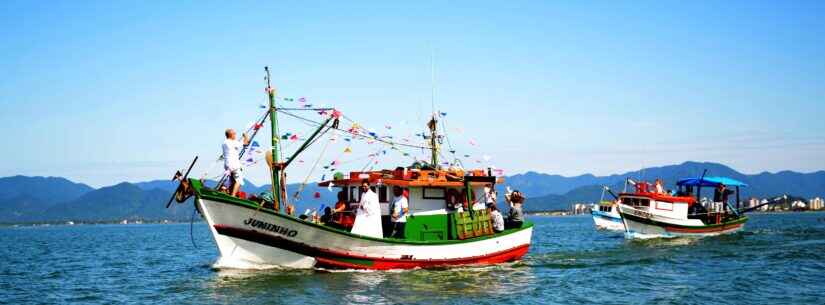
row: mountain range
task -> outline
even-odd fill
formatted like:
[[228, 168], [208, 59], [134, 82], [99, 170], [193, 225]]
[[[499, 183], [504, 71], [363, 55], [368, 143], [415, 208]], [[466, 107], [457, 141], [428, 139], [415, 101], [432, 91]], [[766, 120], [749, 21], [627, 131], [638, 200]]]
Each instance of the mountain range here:
[[[184, 204], [173, 204], [168, 210], [163, 207], [177, 185], [174, 181], [156, 180], [132, 183], [126, 182], [97, 189], [59, 177], [40, 177], [12, 176], [0, 178], [0, 223], [20, 223], [66, 221], [115, 221], [124, 219], [137, 220], [163, 220], [182, 221], [189, 220], [193, 212], [191, 200]], [[752, 175], [743, 174], [722, 164], [714, 163], [686, 162], [682, 164], [648, 168], [625, 173], [606, 176], [597, 176], [589, 174], [571, 177], [531, 172], [505, 177], [505, 184], [499, 186], [499, 195], [504, 194], [504, 186], [522, 191], [528, 198], [524, 210], [533, 211], [566, 210], [574, 203], [597, 202], [602, 196], [602, 186], [608, 186], [617, 193], [622, 190], [625, 179], [647, 180], [664, 179], [666, 188], [674, 188], [676, 180], [687, 177], [699, 177], [707, 169], [707, 176], [725, 176], [745, 182], [750, 186], [742, 189], [742, 200], [752, 197], [762, 198], [784, 194], [791, 194], [805, 198], [825, 195], [825, 171], [802, 173], [787, 171], [772, 173], [765, 172]], [[289, 184], [286, 189], [298, 212], [334, 203], [336, 189], [329, 190], [310, 183], [301, 188], [300, 184]], [[242, 190], [249, 194], [258, 193], [270, 190], [270, 185], [257, 186], [246, 180]], [[293, 200], [295, 192], [300, 189], [298, 200]], [[214, 181], [207, 181], [207, 185], [215, 185]]]

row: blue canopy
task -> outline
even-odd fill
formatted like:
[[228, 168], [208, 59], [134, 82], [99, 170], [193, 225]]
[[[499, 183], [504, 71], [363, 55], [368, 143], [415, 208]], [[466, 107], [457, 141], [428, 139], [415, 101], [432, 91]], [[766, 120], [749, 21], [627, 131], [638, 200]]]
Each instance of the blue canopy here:
[[706, 176], [703, 178], [692, 178], [682, 179], [677, 182], [677, 185], [682, 186], [690, 186], [713, 187], [717, 187], [722, 184], [726, 186], [741, 187], [747, 187], [748, 185], [740, 181], [725, 177], [712, 177]]

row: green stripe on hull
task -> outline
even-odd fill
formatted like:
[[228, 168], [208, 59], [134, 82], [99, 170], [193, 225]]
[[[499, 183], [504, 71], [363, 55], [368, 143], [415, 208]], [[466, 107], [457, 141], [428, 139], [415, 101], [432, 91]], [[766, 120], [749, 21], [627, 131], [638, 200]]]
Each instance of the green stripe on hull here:
[[514, 233], [531, 228], [533, 223], [526, 220], [521, 228], [513, 229], [508, 229], [497, 234], [461, 240], [433, 240], [429, 241], [413, 240], [406, 240], [390, 238], [377, 238], [353, 234], [347, 231], [306, 221], [287, 215], [283, 214], [267, 208], [262, 208], [255, 202], [234, 197], [224, 193], [204, 188], [201, 182], [195, 179], [190, 179], [190, 183], [197, 198], [206, 199], [227, 204], [238, 206], [254, 210], [290, 221], [347, 236], [360, 239], [376, 241], [385, 243], [419, 245], [439, 245], [456, 244], [480, 241], [485, 239], [496, 238]]

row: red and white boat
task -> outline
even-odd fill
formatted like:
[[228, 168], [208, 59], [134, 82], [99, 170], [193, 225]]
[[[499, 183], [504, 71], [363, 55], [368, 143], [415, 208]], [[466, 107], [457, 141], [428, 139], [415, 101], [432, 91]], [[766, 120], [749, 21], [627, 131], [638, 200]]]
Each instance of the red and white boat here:
[[[194, 194], [195, 204], [208, 224], [221, 256], [217, 265], [241, 268], [267, 266], [294, 268], [399, 269], [500, 263], [520, 260], [530, 248], [533, 225], [527, 220], [521, 226], [494, 233], [489, 212], [485, 210], [458, 213], [448, 211], [448, 205], [457, 202], [472, 205], [474, 195], [483, 192], [484, 187], [503, 182], [502, 178], [495, 177], [490, 170], [465, 170], [454, 168], [444, 169], [439, 167], [437, 159], [439, 146], [435, 113], [430, 123], [429, 147], [432, 151], [432, 161], [420, 167], [404, 167], [381, 171], [353, 172], [348, 176], [338, 175], [333, 181], [322, 181], [320, 185], [336, 187], [343, 191], [350, 203], [359, 201], [358, 185], [366, 179], [379, 196], [385, 225], [389, 214], [388, 203], [392, 186], [405, 187], [409, 193], [409, 212], [403, 239], [370, 237], [351, 233], [344, 224], [332, 225], [301, 219], [283, 212], [288, 204], [284, 189], [283, 172], [303, 149], [329, 130], [338, 131], [338, 118], [332, 115], [310, 136], [292, 157], [283, 162], [278, 161], [277, 113], [283, 111], [275, 105], [275, 91], [268, 86], [269, 114], [272, 130], [272, 156], [276, 156], [270, 164], [274, 185], [273, 194], [276, 202], [271, 207], [257, 201], [234, 197], [206, 186], [201, 180], [181, 178], [181, 185], [176, 193], [176, 199], [180, 202]], [[367, 136], [353, 132], [354, 137]]]
[[[724, 200], [720, 200], [706, 209], [699, 201], [702, 187], [709, 187], [718, 188], [723, 185], [729, 188], [735, 188], [738, 202], [739, 188], [747, 185], [729, 178], [719, 177], [704, 177], [683, 179], [676, 183], [680, 190], [674, 195], [653, 191], [649, 183], [643, 182], [635, 183], [635, 193], [619, 193], [619, 213], [624, 224], [626, 237], [636, 239], [685, 237], [686, 236], [701, 237], [733, 233], [742, 229], [748, 220], [744, 213], [731, 206]], [[696, 196], [692, 196], [694, 189]]]

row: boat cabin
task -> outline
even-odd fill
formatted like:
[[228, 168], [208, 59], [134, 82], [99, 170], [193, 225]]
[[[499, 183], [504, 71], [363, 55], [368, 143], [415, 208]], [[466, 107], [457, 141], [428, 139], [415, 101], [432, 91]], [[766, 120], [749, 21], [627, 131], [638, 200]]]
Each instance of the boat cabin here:
[[[747, 184], [728, 178], [722, 177], [683, 178], [677, 182], [677, 189], [673, 192], [656, 192], [649, 182], [636, 182], [634, 193], [621, 193], [618, 198], [621, 204], [658, 216], [674, 219], [699, 219], [705, 224], [716, 224], [724, 222], [729, 216], [738, 218], [738, 209], [728, 204], [728, 195], [736, 194], [736, 201], [739, 202], [739, 188]], [[713, 188], [715, 192], [714, 199], [707, 207], [701, 204], [701, 190], [708, 187]]]
[[[466, 239], [494, 234], [488, 209], [473, 210], [472, 205], [479, 198], [484, 199], [486, 186], [493, 190], [496, 183], [501, 183], [504, 179], [491, 175], [490, 170], [476, 170], [466, 171], [454, 169], [446, 170], [435, 170], [404, 168], [393, 170], [362, 172], [351, 172], [349, 176], [336, 175], [335, 179], [318, 183], [322, 187], [334, 186], [344, 192], [347, 203], [351, 204], [360, 202], [360, 186], [363, 181], [369, 181], [370, 187], [378, 195], [381, 208], [383, 231], [386, 238], [392, 231], [392, 224], [390, 220], [390, 206], [394, 199], [393, 187], [398, 186], [405, 190], [409, 211], [406, 216], [405, 239], [425, 241]], [[354, 210], [350, 209], [337, 218], [337, 223], [331, 225], [350, 230], [354, 219]]]
[[647, 182], [635, 182], [635, 191], [631, 193], [620, 193], [618, 198], [620, 204], [633, 207], [639, 210], [666, 217], [681, 219], [686, 218], [689, 207], [695, 204], [696, 200], [692, 197], [655, 191], [651, 184]]

